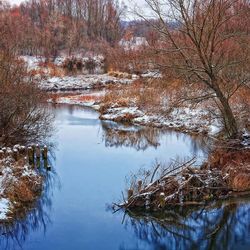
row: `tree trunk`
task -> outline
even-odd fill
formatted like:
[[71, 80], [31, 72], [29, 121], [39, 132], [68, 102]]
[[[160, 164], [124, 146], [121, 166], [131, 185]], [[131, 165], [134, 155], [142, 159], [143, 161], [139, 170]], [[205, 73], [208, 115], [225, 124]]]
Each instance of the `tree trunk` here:
[[219, 100], [221, 105], [220, 109], [221, 111], [224, 124], [225, 131], [228, 138], [233, 139], [237, 138], [238, 136], [238, 128], [236, 120], [231, 108], [228, 101], [221, 91], [220, 90], [216, 90], [216, 94]]

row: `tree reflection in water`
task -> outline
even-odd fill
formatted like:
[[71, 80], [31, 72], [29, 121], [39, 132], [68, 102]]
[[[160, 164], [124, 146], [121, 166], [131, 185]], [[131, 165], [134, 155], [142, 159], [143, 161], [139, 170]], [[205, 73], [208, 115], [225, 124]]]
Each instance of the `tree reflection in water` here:
[[208, 149], [208, 138], [200, 136], [193, 136], [181, 133], [176, 132], [172, 130], [168, 130], [166, 129], [149, 127], [135, 126], [128, 126], [117, 123], [105, 121], [102, 121], [103, 137], [106, 147], [132, 147], [139, 151], [143, 151], [151, 147], [154, 148], [159, 148], [161, 140], [163, 136], [174, 136], [178, 139], [186, 140], [191, 143], [191, 148], [194, 153], [201, 149], [203, 150]]
[[0, 224], [0, 249], [5, 250], [22, 249], [22, 246], [28, 237], [31, 233], [39, 230], [40, 231], [46, 232], [47, 227], [51, 222], [49, 212], [51, 209], [53, 195], [53, 191], [56, 187], [60, 188], [60, 183], [58, 177], [54, 171], [47, 172], [46, 170], [43, 171], [44, 179], [44, 186], [42, 196], [33, 204], [32, 208], [26, 213], [20, 214], [20, 217], [12, 223], [8, 224]]
[[[205, 207], [180, 208], [167, 211], [157, 214], [148, 214], [127, 212], [125, 219], [125, 225], [128, 229], [132, 228], [137, 238], [145, 243], [150, 247], [146, 249], [220, 249], [235, 249], [236, 246], [241, 248], [239, 249], [250, 249], [250, 241], [249, 237], [250, 233], [250, 200], [249, 198], [243, 201], [229, 201]], [[123, 246], [119, 249], [128, 249]], [[132, 249], [140, 249], [138, 246]]]

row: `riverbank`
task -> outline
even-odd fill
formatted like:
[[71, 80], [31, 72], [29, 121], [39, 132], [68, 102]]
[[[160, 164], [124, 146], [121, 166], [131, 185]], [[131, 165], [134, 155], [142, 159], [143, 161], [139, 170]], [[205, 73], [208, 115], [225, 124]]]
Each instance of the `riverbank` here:
[[[101, 89], [106, 87], [110, 85], [122, 84], [124, 85], [132, 83], [136, 79], [138, 79], [138, 76], [134, 74], [117, 74], [113, 72], [105, 73], [104, 67], [105, 67], [103, 60], [105, 60], [101, 56], [83, 57], [74, 57], [70, 58], [66, 57], [60, 57], [56, 58], [53, 62], [46, 62], [46, 58], [41, 57], [23, 56], [19, 58], [26, 64], [26, 65], [31, 75], [37, 79], [39, 87], [43, 90], [56, 92], [57, 91], [61, 92], [66, 91], [80, 91], [91, 89]], [[88, 66], [90, 60], [93, 65], [90, 70]]]
[[141, 109], [138, 106], [134, 105], [127, 100], [121, 99], [115, 99], [111, 102], [106, 100], [108, 89], [104, 89], [100, 91], [92, 90], [85, 91], [84, 93], [51, 93], [50, 95], [49, 102], [61, 104], [79, 105], [82, 106], [91, 107], [100, 112], [100, 119], [126, 123], [137, 125], [146, 126], [176, 130], [181, 132], [193, 134], [214, 135], [220, 131], [221, 127], [216, 119], [212, 119], [209, 112], [201, 107], [193, 107], [189, 105], [172, 109], [170, 112], [154, 111], [145, 109]]
[[[179, 82], [167, 80], [161, 81], [162, 76], [157, 72], [146, 72], [140, 75], [132, 75], [120, 72], [109, 72], [104, 75], [104, 59], [101, 57], [70, 59], [64, 57], [55, 59], [54, 63], [44, 64], [44, 59], [35, 59], [31, 57], [23, 57], [31, 71], [34, 70], [39, 75], [44, 70], [45, 64], [48, 68], [44, 78], [40, 79], [39, 84], [40, 88], [48, 92], [50, 96], [49, 102], [56, 103], [62, 103], [85, 106], [91, 107], [100, 112], [100, 119], [118, 122], [123, 122], [138, 125], [172, 129], [178, 131], [191, 134], [196, 134], [207, 135], [215, 137], [221, 134], [223, 127], [223, 122], [216, 106], [216, 103], [209, 99], [205, 101], [201, 101], [193, 98], [185, 97], [188, 90]], [[250, 119], [245, 108], [245, 104], [235, 102], [233, 106], [233, 110], [236, 115], [237, 119], [242, 126], [239, 128], [242, 133], [246, 132], [245, 128], [250, 125]], [[88, 60], [92, 60], [97, 69], [95, 74], [90, 74], [84, 70], [68, 72], [64, 70], [65, 64], [69, 65], [69, 59], [76, 63], [80, 60], [81, 65], [85, 65]], [[203, 90], [195, 90], [194, 96], [200, 91], [200, 95], [203, 96]], [[165, 81], [167, 81], [169, 86], [165, 86]]]
[[40, 196], [43, 189], [44, 177], [41, 170], [40, 172], [37, 164], [35, 168], [35, 162], [31, 163], [31, 158], [27, 156], [28, 152], [27, 150], [32, 150], [31, 148], [27, 149], [18, 145], [14, 146], [16, 147], [10, 148], [2, 148], [0, 151], [0, 223], [9, 223], [13, 221], [18, 218], [29, 210]]
[[[82, 70], [75, 74], [71, 75], [63, 69], [63, 65], [70, 60], [64, 57], [55, 59], [54, 63], [47, 64], [45, 69], [44, 58], [22, 57], [28, 66], [29, 70], [35, 74], [45, 76], [39, 82], [40, 88], [50, 93], [49, 102], [56, 103], [62, 103], [92, 107], [100, 112], [100, 120], [110, 120], [118, 122], [123, 122], [138, 125], [172, 129], [178, 131], [195, 134], [205, 134], [214, 135], [221, 131], [221, 125], [218, 120], [212, 117], [210, 110], [206, 109], [207, 105], [193, 105], [190, 103], [176, 106], [169, 102], [170, 97], [166, 90], [157, 84], [152, 87], [152, 80], [157, 82], [162, 76], [157, 72], [146, 72], [140, 75], [131, 75], [126, 73], [116, 72], [110, 72], [103, 75], [103, 66], [101, 57], [92, 57], [92, 60], [98, 69], [96, 74], [92, 74], [86, 73], [86, 70]], [[81, 62], [84, 65], [88, 58], [80, 58]]]
[[[171, 93], [166, 89], [159, 86], [154, 87], [153, 83], [147, 84], [148, 79], [142, 79], [147, 83], [141, 83], [136, 80], [129, 84], [123, 85], [119, 83], [105, 87], [100, 90], [90, 89], [87, 91], [76, 93], [72, 92], [68, 93], [63, 93], [51, 94], [50, 102], [59, 103], [64, 103], [91, 107], [100, 112], [100, 120], [109, 120], [117, 122], [122, 122], [137, 125], [164, 128], [191, 134], [197, 134], [215, 137], [223, 135], [223, 121], [214, 102], [211, 100], [195, 103], [188, 101], [182, 102], [175, 98], [176, 93]], [[239, 131], [243, 134], [248, 134], [250, 119], [246, 111], [244, 111], [243, 104], [235, 102], [233, 110], [236, 115], [239, 126]], [[246, 146], [250, 146], [249, 142], [241, 142]]]

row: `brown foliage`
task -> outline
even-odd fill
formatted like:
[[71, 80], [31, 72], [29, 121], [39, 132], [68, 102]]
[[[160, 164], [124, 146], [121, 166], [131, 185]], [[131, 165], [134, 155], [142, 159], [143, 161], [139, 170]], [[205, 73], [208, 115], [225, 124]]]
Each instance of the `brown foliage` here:
[[104, 97], [101, 112], [105, 111], [105, 110], [114, 105], [121, 107], [129, 107], [134, 106], [149, 113], [160, 113], [164, 115], [168, 114], [173, 107], [179, 106], [183, 104], [178, 97], [185, 92], [181, 82], [176, 80], [176, 81], [157, 79], [152, 80], [148, 79], [144, 79], [140, 78], [142, 79], [135, 80], [132, 84], [119, 86], [113, 86], [109, 88]]
[[29, 0], [19, 6], [11, 7], [0, 2], [0, 28], [2, 23], [8, 26], [8, 36], [10, 39], [0, 41], [0, 48], [2, 43], [10, 43], [14, 45], [20, 54], [40, 55], [44, 55], [47, 59], [56, 57], [61, 50], [65, 50], [70, 54], [74, 51], [82, 48], [86, 48], [86, 44], [90, 42], [103, 40], [113, 46], [119, 40], [121, 33], [120, 17], [123, 11], [123, 7], [113, 0], [98, 0], [90, 1], [86, 0], [58, 1], [43, 0], [33, 1]]

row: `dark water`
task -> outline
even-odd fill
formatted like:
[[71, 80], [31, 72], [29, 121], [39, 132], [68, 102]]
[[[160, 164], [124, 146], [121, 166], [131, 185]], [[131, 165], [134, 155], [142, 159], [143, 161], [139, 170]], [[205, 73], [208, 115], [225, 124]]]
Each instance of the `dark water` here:
[[131, 171], [135, 172], [141, 167], [149, 168], [156, 161], [166, 162], [177, 156], [182, 157], [197, 155], [202, 156], [206, 145], [202, 140], [178, 133], [169, 132], [156, 129], [149, 129], [134, 127], [127, 127], [108, 122], [101, 122], [94, 111], [77, 107], [62, 105], [55, 108], [57, 133], [55, 140], [57, 147], [55, 154], [56, 158], [53, 164], [54, 173], [49, 174], [44, 194], [34, 209], [22, 220], [18, 221], [1, 235], [0, 242], [0, 249], [55, 250], [77, 249], [92, 250], [105, 249], [109, 250], [180, 249], [250, 249], [250, 203], [247, 199], [218, 204], [203, 208], [189, 208], [167, 211], [163, 214], [124, 214], [120, 212], [114, 214], [106, 206], [120, 198], [121, 192], [125, 187], [125, 178]]

